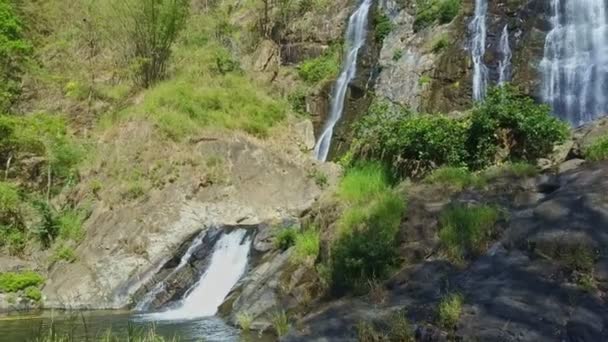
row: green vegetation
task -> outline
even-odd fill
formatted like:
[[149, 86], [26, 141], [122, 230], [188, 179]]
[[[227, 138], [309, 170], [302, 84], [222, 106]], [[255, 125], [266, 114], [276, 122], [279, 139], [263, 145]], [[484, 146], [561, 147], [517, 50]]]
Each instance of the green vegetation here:
[[377, 342], [384, 341], [407, 342], [411, 342], [415, 341], [415, 337], [411, 327], [404, 314], [400, 312], [395, 312], [386, 318], [386, 324], [375, 324], [371, 322], [359, 321], [356, 326], [357, 340], [360, 342]]
[[402, 58], [403, 54], [403, 50], [399, 49], [397, 49], [393, 51], [393, 53], [392, 60], [396, 62], [397, 61], [398, 61]]
[[292, 257], [292, 261], [297, 264], [309, 264], [313, 265], [319, 253], [320, 245], [320, 237], [319, 232], [315, 229], [310, 229], [310, 228], [298, 234], [295, 236], [294, 247], [294, 251]]
[[471, 126], [468, 134], [467, 147], [469, 154], [469, 165], [474, 168], [482, 168], [509, 159], [527, 161], [536, 159], [548, 155], [553, 149], [554, 145], [563, 142], [567, 135], [568, 129], [567, 125], [551, 115], [549, 106], [536, 104], [532, 98], [522, 95], [514, 86], [506, 85], [504, 86], [490, 89], [484, 102], [480, 103], [474, 108], [471, 118]]
[[416, 13], [414, 26], [415, 30], [420, 30], [430, 26], [436, 23], [443, 24], [451, 22], [456, 17], [460, 11], [461, 5], [461, 0], [416, 0]]
[[434, 170], [430, 175], [425, 178], [425, 182], [433, 184], [439, 184], [443, 186], [447, 186], [452, 188], [455, 190], [460, 190], [472, 186], [477, 186], [483, 184], [482, 180], [475, 174], [471, 172], [465, 167], [454, 167], [446, 166]]
[[500, 213], [496, 208], [484, 205], [469, 207], [459, 205], [455, 205], [446, 209], [442, 214], [440, 218], [440, 229], [439, 236], [442, 244], [451, 260], [461, 261], [469, 257], [477, 256], [483, 252], [493, 235], [496, 222], [500, 219]]
[[499, 177], [509, 176], [521, 178], [524, 177], [533, 177], [538, 175], [539, 171], [538, 167], [529, 163], [525, 162], [508, 162], [503, 164], [492, 166], [484, 170], [483, 171], [480, 176], [485, 180], [490, 180]]
[[0, 291], [5, 292], [16, 292], [25, 289], [29, 287], [38, 287], [44, 283], [44, 278], [39, 274], [35, 272], [31, 271], [28, 271], [19, 273], [14, 272], [0, 273]]
[[148, 87], [165, 76], [169, 59], [171, 55], [172, 47], [176, 40], [180, 31], [185, 25], [188, 14], [189, 1], [185, 0], [124, 0], [114, 2], [115, 9], [114, 13], [118, 18], [119, 28], [123, 31], [117, 36], [123, 38], [124, 52], [126, 58], [136, 71], [134, 75], [136, 83], [144, 87]]
[[39, 302], [42, 298], [42, 294], [39, 288], [32, 286], [30, 286], [25, 289], [24, 293], [26, 297], [27, 298], [32, 300], [35, 302]]
[[[10, 108], [20, 93], [22, 88], [21, 82], [23, 73], [27, 60], [31, 54], [32, 50], [30, 43], [24, 37], [24, 30], [21, 18], [16, 14], [11, 0], [0, 0], [0, 76], [3, 81], [0, 85], [0, 113], [4, 113], [9, 112]], [[0, 132], [2, 131], [0, 124]]]
[[53, 256], [53, 260], [54, 259], [58, 261], [61, 260], [65, 261], [69, 263], [72, 263], [77, 260], [77, 257], [75, 253], [74, 249], [68, 246], [59, 246], [55, 251]]
[[462, 307], [464, 303], [464, 299], [462, 295], [458, 294], [451, 294], [442, 299], [439, 305], [439, 309], [438, 314], [439, 318], [439, 322], [441, 326], [447, 329], [451, 329], [455, 327], [462, 313]]
[[376, 42], [382, 42], [388, 35], [393, 29], [393, 25], [388, 17], [379, 10], [374, 11], [373, 21], [375, 36]]
[[392, 341], [407, 342], [411, 342], [415, 341], [414, 332], [404, 313], [402, 312], [394, 312], [390, 317], [388, 322], [389, 326], [389, 340]]
[[327, 187], [329, 181], [327, 175], [323, 172], [315, 168], [316, 169], [313, 169], [309, 172], [308, 177], [314, 180], [316, 185], [320, 187], [320, 188], [324, 188]]
[[441, 36], [434, 40], [432, 47], [432, 52], [435, 53], [440, 53], [450, 45], [449, 40], [449, 38], [445, 35], [441, 35]]
[[405, 204], [403, 200], [393, 192], [389, 184], [386, 172], [379, 164], [366, 164], [349, 170], [339, 186], [338, 197], [349, 206], [343, 213], [338, 223], [339, 229], [337, 240], [333, 243], [331, 258], [332, 289], [335, 294], [341, 294], [352, 289], [359, 290], [364, 289], [370, 280], [381, 279], [387, 276], [397, 261], [396, 238]]
[[283, 228], [278, 232], [274, 238], [274, 242], [275, 248], [285, 251], [294, 245], [298, 234], [297, 229], [292, 227], [287, 228]]
[[286, 335], [290, 328], [290, 325], [288, 317], [285, 311], [281, 310], [274, 312], [271, 316], [271, 323], [277, 336], [280, 337]]
[[355, 139], [351, 149], [353, 159], [366, 160], [380, 160], [391, 166], [394, 175], [405, 177], [421, 177], [440, 166], [466, 167], [470, 170], [480, 170], [492, 165], [513, 161], [512, 171], [518, 174], [531, 174], [535, 172], [533, 168], [522, 162], [533, 161], [550, 153], [554, 145], [563, 142], [567, 133], [567, 126], [551, 116], [546, 106], [535, 104], [531, 98], [523, 95], [515, 87], [507, 86], [491, 89], [485, 101], [477, 104], [470, 116], [460, 119], [454, 119], [439, 115], [415, 114], [404, 108], [396, 110], [385, 104], [374, 104], [366, 115], [355, 125]]
[[298, 66], [298, 74], [300, 78], [309, 84], [314, 85], [327, 80], [334, 79], [340, 70], [340, 45], [335, 45], [330, 48], [322, 55], [316, 58], [310, 59], [303, 62]]
[[244, 331], [249, 331], [252, 323], [253, 321], [253, 316], [250, 314], [246, 312], [239, 312], [236, 316], [237, 323], [240, 328]]
[[587, 160], [596, 161], [604, 160], [608, 159], [608, 136], [605, 136], [598, 139], [584, 149], [583, 154]]
[[[161, 336], [157, 333], [155, 325], [151, 325], [146, 327], [137, 327], [129, 322], [126, 331], [116, 334], [110, 329], [104, 332], [100, 331], [96, 334], [96, 341], [105, 342], [119, 342], [123, 341], [136, 342], [177, 342], [177, 338], [168, 339]], [[53, 320], [46, 331], [40, 330], [32, 341], [37, 342], [71, 342], [80, 341], [82, 337], [79, 334], [77, 327], [79, 319], [75, 315], [69, 322], [67, 326], [60, 329]], [[87, 321], [82, 317], [82, 326], [87, 329]]]
[[418, 84], [421, 86], [424, 86], [428, 84], [432, 81], [432, 78], [430, 76], [426, 75], [422, 75], [418, 80]]

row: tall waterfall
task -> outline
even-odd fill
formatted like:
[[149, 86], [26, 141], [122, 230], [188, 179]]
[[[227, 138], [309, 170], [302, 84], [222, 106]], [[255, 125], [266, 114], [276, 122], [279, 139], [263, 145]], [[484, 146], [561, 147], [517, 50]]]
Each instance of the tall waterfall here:
[[372, 0], [363, 0], [357, 9], [350, 17], [345, 38], [345, 54], [340, 75], [334, 86], [331, 102], [330, 115], [316, 144], [314, 151], [317, 160], [326, 161], [330, 148], [335, 125], [341, 118], [343, 113], [345, 97], [349, 84], [356, 75], [357, 57], [360, 48], [364, 45], [367, 32], [366, 31], [369, 11], [372, 4]]
[[157, 320], [175, 320], [190, 319], [214, 315], [221, 304], [234, 286], [239, 280], [246, 270], [251, 243], [251, 239], [247, 234], [247, 230], [239, 229], [223, 235], [215, 245], [209, 266], [201, 278], [193, 287], [189, 289], [184, 298], [176, 308], [162, 312], [150, 314], [146, 318]]
[[501, 55], [501, 59], [499, 62], [499, 80], [498, 85], [503, 84], [511, 80], [511, 65], [512, 53], [509, 42], [509, 36], [508, 25], [505, 25], [503, 30], [501, 36], [499, 44], [499, 48]]
[[607, 2], [603, 0], [550, 0], [552, 29], [545, 38], [544, 57], [541, 63], [541, 69], [543, 77], [542, 95], [545, 102], [551, 105], [555, 115], [575, 125], [580, 125], [608, 112], [608, 37], [606, 12]]
[[486, 18], [488, 7], [487, 0], [475, 0], [475, 12], [474, 17], [469, 26], [469, 29], [472, 35], [471, 48], [471, 53], [474, 66], [473, 85], [473, 99], [477, 101], [481, 100], [485, 97], [488, 80], [488, 70], [483, 60], [485, 52], [486, 38]]

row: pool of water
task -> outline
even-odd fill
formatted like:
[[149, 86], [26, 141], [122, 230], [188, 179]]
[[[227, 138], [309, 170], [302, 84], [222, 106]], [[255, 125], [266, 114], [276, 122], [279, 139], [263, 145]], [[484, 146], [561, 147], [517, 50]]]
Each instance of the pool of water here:
[[18, 342], [35, 340], [41, 333], [48, 332], [52, 324], [56, 331], [73, 336], [75, 341], [97, 341], [110, 331], [116, 337], [126, 337], [129, 328], [134, 329], [148, 329], [153, 326], [158, 335], [182, 342], [199, 341], [212, 342], [227, 342], [238, 341], [267, 342], [276, 340], [270, 336], [258, 336], [254, 334], [243, 335], [240, 331], [228, 325], [216, 317], [211, 317], [189, 320], [153, 321], [148, 315], [127, 312], [87, 311], [66, 313], [54, 311], [42, 311], [42, 312], [23, 314], [13, 314], [0, 316], [0, 341]]

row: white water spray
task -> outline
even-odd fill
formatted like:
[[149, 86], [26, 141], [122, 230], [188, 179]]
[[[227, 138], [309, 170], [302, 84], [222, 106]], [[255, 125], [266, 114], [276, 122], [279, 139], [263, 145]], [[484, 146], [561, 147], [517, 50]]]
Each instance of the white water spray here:
[[161, 320], [183, 320], [211, 316], [216, 314], [218, 308], [246, 270], [251, 243], [251, 238], [247, 236], [247, 231], [240, 228], [222, 236], [215, 245], [209, 266], [201, 278], [187, 293], [177, 308], [162, 312], [146, 315], [146, 319]]
[[156, 284], [144, 297], [137, 305], [135, 308], [136, 311], [144, 311], [148, 309], [150, 305], [156, 298], [158, 294], [165, 290], [165, 282], [170, 279], [188, 263], [192, 255], [196, 250], [202, 243], [207, 231], [203, 231], [194, 239], [184, 255], [182, 257], [178, 266], [171, 271], [164, 279]]
[[485, 97], [488, 80], [488, 71], [487, 67], [484, 63], [485, 48], [486, 40], [486, 18], [488, 6], [487, 0], [475, 0], [475, 12], [474, 17], [469, 26], [469, 29], [473, 37], [471, 43], [471, 53], [474, 67], [473, 84], [473, 99], [476, 101], [480, 101]]
[[608, 33], [607, 2], [603, 0], [550, 0], [552, 30], [547, 35], [545, 40], [544, 57], [541, 63], [541, 69], [543, 77], [542, 95], [545, 102], [551, 105], [555, 115], [575, 125], [579, 125], [608, 113]]
[[369, 11], [372, 4], [372, 0], [363, 0], [357, 9], [350, 17], [345, 38], [345, 55], [340, 75], [335, 84], [332, 97], [329, 117], [319, 138], [315, 146], [314, 152], [317, 160], [326, 161], [330, 149], [333, 132], [335, 125], [341, 118], [343, 113], [345, 97], [349, 84], [356, 75], [357, 57], [360, 48], [364, 45], [367, 32], [367, 24]]
[[499, 63], [499, 80], [498, 84], [501, 85], [511, 80], [511, 67], [512, 53], [509, 42], [509, 36], [508, 25], [505, 25], [503, 30], [501, 36], [499, 44], [499, 49], [502, 57]]

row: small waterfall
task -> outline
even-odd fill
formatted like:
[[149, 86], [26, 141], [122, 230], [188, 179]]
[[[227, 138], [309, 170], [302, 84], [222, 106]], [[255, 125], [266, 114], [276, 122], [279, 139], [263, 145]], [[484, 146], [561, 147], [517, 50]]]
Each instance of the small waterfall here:
[[156, 284], [144, 297], [137, 305], [135, 308], [136, 311], [143, 311], [147, 310], [152, 303], [157, 297], [161, 292], [165, 290], [165, 282], [170, 279], [186, 265], [189, 261], [192, 255], [202, 243], [207, 231], [203, 231], [194, 239], [184, 255], [181, 258], [179, 263], [177, 267], [172, 270], [164, 279]]
[[251, 243], [251, 238], [245, 229], [238, 229], [224, 235], [219, 239], [215, 245], [209, 266], [200, 279], [186, 294], [177, 307], [167, 311], [146, 315], [146, 319], [161, 320], [180, 320], [211, 316], [215, 314], [225, 298], [239, 280], [246, 270]]
[[326, 161], [330, 149], [333, 132], [335, 125], [341, 118], [343, 113], [345, 97], [349, 84], [356, 75], [357, 61], [357, 56], [360, 49], [364, 44], [367, 32], [366, 30], [369, 11], [372, 4], [372, 0], [363, 0], [357, 9], [350, 17], [345, 38], [345, 55], [341, 72], [334, 86], [332, 97], [329, 117], [317, 142], [314, 151], [316, 159]]
[[482, 100], [485, 96], [488, 82], [488, 71], [487, 67], [484, 63], [485, 48], [486, 42], [486, 18], [488, 7], [487, 0], [475, 0], [475, 12], [474, 17], [469, 26], [469, 29], [472, 35], [471, 49], [471, 53], [474, 66], [473, 85], [473, 99], [476, 101]]
[[555, 115], [575, 125], [579, 125], [592, 120], [608, 112], [608, 33], [607, 4], [605, 0], [550, 0], [552, 30], [547, 35], [545, 41], [544, 56], [540, 66], [543, 77], [542, 94], [544, 101], [551, 105]]
[[499, 63], [499, 80], [498, 84], [500, 85], [511, 80], [511, 65], [512, 53], [509, 42], [509, 36], [508, 25], [505, 25], [503, 30], [501, 36], [499, 44], [499, 48], [502, 57]]

